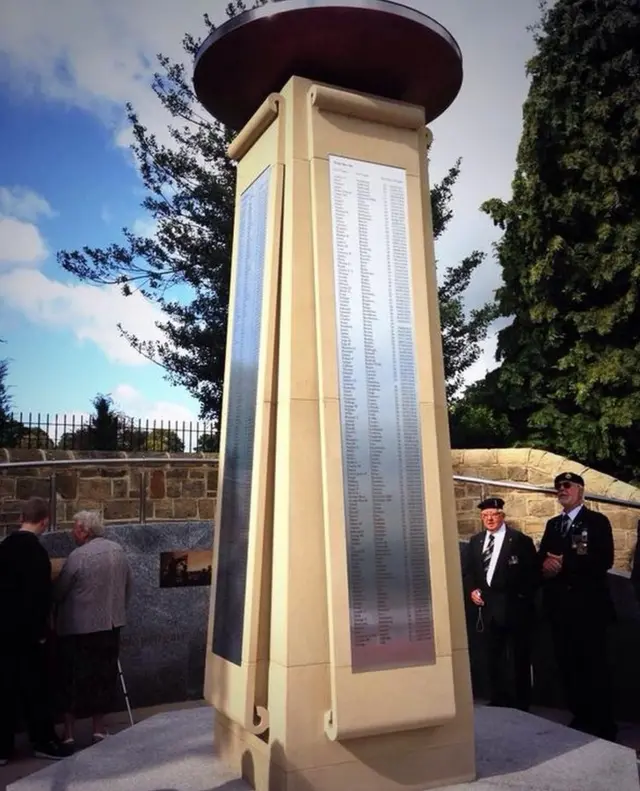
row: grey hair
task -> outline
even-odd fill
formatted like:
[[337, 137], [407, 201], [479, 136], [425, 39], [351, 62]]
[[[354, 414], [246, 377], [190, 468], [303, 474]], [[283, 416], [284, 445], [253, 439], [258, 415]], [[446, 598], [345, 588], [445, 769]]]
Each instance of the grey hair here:
[[73, 518], [74, 522], [77, 522], [95, 537], [99, 537], [103, 535], [104, 531], [104, 526], [101, 515], [98, 511], [84, 510], [75, 514]]

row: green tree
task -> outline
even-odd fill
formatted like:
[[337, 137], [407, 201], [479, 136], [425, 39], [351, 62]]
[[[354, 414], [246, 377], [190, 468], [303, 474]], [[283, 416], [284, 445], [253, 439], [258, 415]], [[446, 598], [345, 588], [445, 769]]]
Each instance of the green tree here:
[[[9, 361], [3, 358], [0, 362], [0, 447], [15, 447], [19, 442], [23, 431], [23, 427], [19, 422], [14, 420], [12, 414], [12, 400], [7, 382], [7, 378], [9, 369]], [[5, 342], [0, 339], [1, 344]]]
[[175, 430], [168, 428], [153, 428], [148, 432], [144, 431], [140, 431], [137, 438], [138, 448], [131, 448], [131, 450], [139, 450], [182, 453], [184, 450], [184, 443]]
[[504, 233], [496, 248], [505, 283], [497, 294], [501, 314], [514, 320], [499, 333], [498, 358], [502, 364], [485, 388], [483, 405], [508, 416], [512, 437], [520, 442], [563, 453], [625, 478], [640, 475], [640, 111], [640, 4], [635, 0], [560, 0], [544, 10], [540, 24], [534, 32], [538, 52], [527, 65], [532, 84], [524, 107], [524, 125], [510, 201], [489, 200], [483, 208]]
[[118, 412], [114, 409], [111, 397], [99, 394], [92, 401], [95, 413], [90, 419], [86, 432], [88, 450], [114, 451], [119, 449], [119, 430], [123, 422]]
[[36, 426], [25, 426], [16, 422], [14, 425], [19, 427], [15, 434], [13, 446], [27, 449], [55, 449], [55, 444], [48, 434], [43, 428]]
[[449, 420], [451, 444], [452, 448], [482, 448], [509, 447], [515, 442], [507, 414], [495, 406], [495, 380], [496, 372], [492, 371], [484, 379], [469, 386], [460, 398], [452, 403], [449, 412]]
[[[447, 396], [451, 405], [459, 397], [463, 383], [465, 371], [479, 359], [481, 351], [481, 343], [486, 337], [488, 327], [497, 315], [496, 304], [488, 303], [468, 313], [465, 307], [464, 297], [473, 275], [485, 258], [485, 253], [474, 251], [459, 263], [446, 269], [438, 290]], [[431, 203], [434, 239], [438, 241], [443, 235], [453, 216], [452, 206], [453, 188], [459, 176], [461, 159], [459, 159], [442, 180], [431, 189]]]
[[208, 434], [203, 434], [199, 436], [195, 450], [196, 452], [213, 453], [219, 452], [219, 434], [217, 430], [215, 430]]
[[142, 421], [131, 418], [115, 408], [112, 398], [108, 395], [98, 394], [92, 401], [94, 412], [86, 423], [82, 423], [78, 428], [63, 434], [58, 444], [59, 448], [81, 450], [142, 452], [140, 451], [184, 452], [184, 443], [175, 430], [161, 424], [158, 428], [154, 422], [152, 427], [142, 425]]
[[12, 403], [6, 380], [7, 380], [8, 370], [8, 360], [0, 360], [0, 420], [7, 423], [11, 418], [11, 411]]
[[[57, 259], [65, 269], [82, 279], [97, 284], [119, 284], [126, 295], [136, 289], [159, 304], [167, 319], [160, 325], [165, 337], [161, 342], [145, 342], [120, 328], [135, 349], [164, 368], [170, 381], [183, 386], [199, 401], [202, 417], [218, 420], [220, 414], [225, 349], [235, 189], [235, 168], [225, 152], [235, 132], [204, 116], [191, 87], [191, 72], [160, 54], [161, 73], [156, 74], [153, 84], [157, 99], [176, 122], [170, 128], [172, 148], [164, 147], [144, 126], [132, 106], [127, 107], [135, 141], [133, 148], [147, 193], [142, 205], [158, 226], [154, 238], [145, 238], [125, 229], [123, 242], [101, 249], [87, 248], [60, 252]], [[460, 390], [463, 373], [478, 357], [492, 314], [488, 306], [468, 313], [464, 309], [464, 293], [483, 256], [476, 251], [459, 264], [446, 270], [440, 293], [448, 393], [451, 398]], [[442, 235], [451, 217], [451, 192], [459, 173], [459, 161], [432, 193], [436, 237]], [[192, 60], [200, 42], [187, 34], [183, 40], [184, 50]], [[186, 286], [191, 300], [183, 303], [175, 297], [174, 286]], [[245, 7], [235, 1], [226, 10], [231, 17]], [[208, 16], [204, 16], [207, 29], [213, 28]]]
[[87, 423], [81, 422], [80, 427], [62, 435], [58, 443], [60, 448], [67, 449], [81, 450], [114, 451], [123, 449], [121, 439], [123, 422], [127, 419], [114, 408], [111, 396], [99, 394], [91, 401], [95, 412], [90, 417]]
[[[176, 122], [169, 128], [173, 144], [170, 148], [161, 144], [143, 125], [131, 104], [127, 107], [135, 141], [132, 148], [138, 162], [146, 194], [142, 206], [156, 222], [157, 230], [152, 239], [124, 230], [124, 243], [115, 243], [104, 249], [85, 248], [81, 251], [60, 252], [57, 259], [65, 269], [84, 280], [99, 284], [119, 284], [126, 295], [136, 289], [160, 306], [167, 319], [160, 325], [165, 337], [161, 342], [146, 342], [120, 328], [135, 349], [161, 366], [172, 383], [184, 386], [200, 403], [202, 417], [216, 417], [220, 414], [229, 290], [230, 256], [235, 195], [235, 167], [225, 154], [234, 132], [207, 117], [196, 101], [191, 85], [191, 74], [165, 56], [159, 55], [160, 72], [155, 75], [153, 88], [159, 101]], [[201, 42], [186, 34], [183, 40], [184, 51], [193, 59]], [[184, 286], [192, 298], [186, 303], [174, 298], [173, 286]], [[233, 3], [229, 9], [230, 16], [244, 8], [241, 4]], [[210, 19], [205, 15], [206, 29], [214, 29]]]

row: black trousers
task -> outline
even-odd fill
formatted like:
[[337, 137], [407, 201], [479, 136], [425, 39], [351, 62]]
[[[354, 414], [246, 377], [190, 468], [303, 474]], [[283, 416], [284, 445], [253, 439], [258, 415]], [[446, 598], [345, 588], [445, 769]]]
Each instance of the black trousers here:
[[0, 758], [8, 758], [13, 751], [15, 734], [21, 714], [31, 741], [34, 745], [43, 744], [55, 738], [54, 718], [50, 701], [48, 648], [46, 644], [40, 644], [36, 642], [17, 642], [0, 634]]
[[59, 638], [58, 649], [58, 676], [62, 710], [80, 717], [110, 713], [116, 696], [118, 675], [119, 640], [120, 628], [116, 628], [106, 631], [64, 636]]
[[490, 701], [492, 705], [511, 707], [528, 711], [531, 704], [531, 640], [530, 629], [521, 627], [507, 628], [491, 622], [486, 625], [484, 634], [485, 638], [490, 689]]
[[607, 739], [615, 739], [617, 731], [614, 715], [611, 676], [607, 652], [608, 622], [603, 618], [595, 618], [590, 621], [573, 618], [553, 619], [551, 624], [555, 655], [565, 691], [567, 705], [573, 716], [576, 727], [592, 735]]

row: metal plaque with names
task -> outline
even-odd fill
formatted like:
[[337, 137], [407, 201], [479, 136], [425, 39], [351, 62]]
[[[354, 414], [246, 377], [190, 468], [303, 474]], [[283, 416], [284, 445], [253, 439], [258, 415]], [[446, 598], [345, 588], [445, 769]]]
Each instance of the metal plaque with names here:
[[330, 174], [343, 473], [352, 661], [353, 672], [432, 664], [436, 662], [427, 535], [420, 418], [415, 353], [407, 204], [406, 172], [401, 169], [331, 155]]
[[267, 168], [242, 194], [240, 198], [234, 296], [229, 381], [225, 383], [228, 404], [219, 532], [220, 530], [212, 647], [213, 653], [237, 665], [241, 665], [242, 654], [253, 463], [253, 457], [257, 393], [269, 189], [271, 168]]

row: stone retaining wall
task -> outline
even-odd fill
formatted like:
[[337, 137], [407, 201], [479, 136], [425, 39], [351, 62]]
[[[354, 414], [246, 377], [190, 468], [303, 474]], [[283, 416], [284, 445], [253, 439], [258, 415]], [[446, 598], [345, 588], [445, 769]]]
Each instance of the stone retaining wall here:
[[[70, 528], [73, 514], [82, 509], [98, 509], [107, 523], [139, 521], [141, 505], [141, 482], [145, 491], [146, 517], [148, 521], [170, 520], [174, 521], [205, 520], [214, 518], [218, 471], [217, 454], [141, 453], [108, 453], [14, 449], [8, 450], [0, 449], [0, 461], [42, 461], [55, 459], [122, 458], [122, 464], [101, 467], [97, 465], [59, 468], [48, 467], [20, 469], [13, 472], [10, 468], [0, 471], [0, 537], [18, 524], [22, 502], [32, 496], [50, 497], [51, 473], [55, 471], [55, 486], [57, 505], [57, 529]], [[166, 463], [144, 469], [127, 463], [130, 458], [166, 459]], [[179, 465], [179, 460], [185, 458], [202, 458], [202, 464]]]
[[[74, 512], [86, 508], [99, 509], [108, 523], [129, 522], [139, 520], [141, 468], [126, 463], [131, 458], [153, 458], [164, 463], [145, 469], [144, 483], [147, 521], [209, 519], [214, 518], [218, 471], [217, 454], [137, 453], [109, 453], [12, 449], [0, 449], [0, 462], [43, 461], [50, 459], [122, 458], [122, 465], [103, 467], [72, 467], [56, 470], [57, 528], [68, 528]], [[519, 449], [452, 450], [453, 473], [457, 475], [500, 481], [509, 481], [552, 487], [554, 475], [561, 471], [574, 471], [583, 475], [589, 493], [640, 502], [640, 489], [552, 453], [525, 448]], [[491, 493], [505, 498], [508, 522], [539, 540], [548, 519], [559, 511], [553, 495], [512, 490], [488, 484], [455, 483], [458, 531], [463, 539], [481, 528], [477, 503]], [[0, 472], [0, 537], [17, 525], [22, 501], [33, 495], [49, 497], [51, 468], [32, 468], [13, 471], [9, 468]], [[627, 570], [634, 545], [640, 510], [612, 505], [589, 504], [607, 515], [613, 524], [616, 547], [616, 569]], [[202, 459], [202, 464], [179, 465], [179, 460], [186, 457]]]

